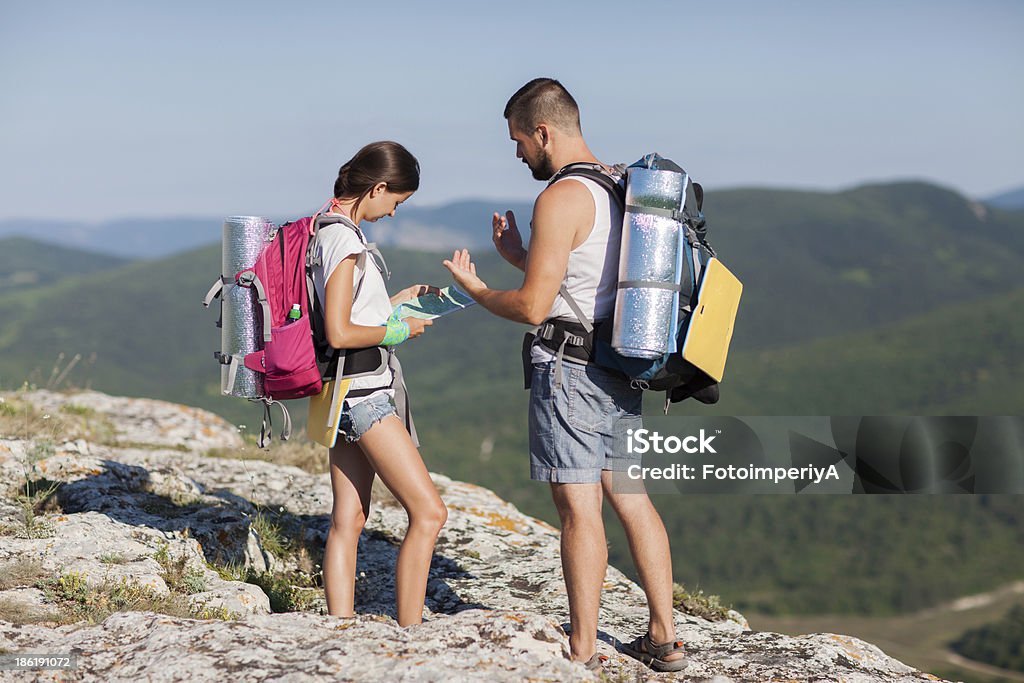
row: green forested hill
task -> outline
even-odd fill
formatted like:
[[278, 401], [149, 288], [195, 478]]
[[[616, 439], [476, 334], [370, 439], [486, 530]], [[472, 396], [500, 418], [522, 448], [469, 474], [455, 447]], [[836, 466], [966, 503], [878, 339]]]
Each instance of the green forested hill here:
[[837, 194], [771, 190], [737, 190], [708, 194], [704, 207], [709, 222], [709, 238], [724, 262], [744, 283], [744, 294], [734, 339], [735, 349], [758, 349], [803, 341], [809, 338], [849, 333], [961, 301], [1024, 285], [1020, 265], [1024, 252], [1024, 214], [987, 209], [951, 191], [919, 182], [866, 186]]
[[[940, 188], [915, 184], [871, 186], [836, 194], [747, 190], [709, 195], [706, 204], [714, 246], [746, 285], [720, 405], [679, 404], [672, 412], [744, 415], [913, 414], [1021, 414], [1024, 396], [1018, 389], [1024, 374], [1024, 280], [1019, 273], [1024, 215], [981, 213], [966, 200]], [[883, 611], [919, 607], [1018, 577], [1024, 564], [1023, 521], [1011, 512], [1016, 499], [948, 498], [655, 496], [672, 536], [676, 579], [762, 611]], [[43, 384], [58, 353], [87, 359], [68, 377], [72, 383], [114, 393], [162, 398], [215, 409], [236, 423], [254, 425], [260, 411], [241, 400], [218, 396], [219, 371], [211, 353], [220, 346], [215, 311], [203, 311], [199, 301], [220, 270], [218, 245], [151, 262], [138, 263], [0, 297], [0, 388], [13, 388], [29, 378]], [[556, 522], [546, 486], [528, 480], [526, 393], [522, 390], [519, 355], [523, 327], [474, 309], [438, 321], [424, 336], [401, 347], [428, 468], [493, 489], [531, 514]], [[394, 289], [416, 282], [447, 283], [440, 254], [387, 250]], [[477, 255], [480, 275], [495, 287], [514, 286], [522, 276], [490, 253]], [[632, 571], [620, 531], [609, 524], [612, 562]]]
[[[673, 569], [679, 580], [711, 590], [740, 609], [767, 614], [862, 614], [887, 615], [912, 612], [1020, 579], [1024, 562], [1024, 509], [1018, 496], [775, 496], [658, 496], [652, 497], [663, 516], [673, 544]], [[622, 551], [618, 533], [611, 543]]]
[[[220, 247], [212, 246], [151, 262], [139, 262], [82, 277], [68, 277], [55, 285], [6, 295], [0, 303], [0, 387], [14, 388], [26, 380], [42, 383], [60, 353], [67, 359], [79, 353], [86, 360], [68, 377], [71, 383], [110, 392], [180, 401], [210, 408], [239, 423], [255, 412], [244, 400], [219, 396], [219, 369], [212, 355], [220, 346], [220, 332], [215, 326], [218, 311], [204, 309], [200, 302], [220, 269]], [[395, 289], [417, 282], [445, 283], [447, 272], [441, 265], [442, 255], [393, 250], [387, 256]], [[445, 329], [443, 344], [468, 343], [471, 339], [491, 337], [507, 339], [509, 326], [475, 309], [444, 329], [440, 323], [422, 339], [438, 338]], [[511, 286], [515, 276], [507, 266], [498, 274], [494, 256], [487, 256], [497, 277], [493, 282]], [[467, 376], [475, 380], [484, 363], [474, 361]], [[419, 339], [403, 348], [414, 356]], [[463, 357], [474, 350], [467, 348], [460, 352]], [[483, 346], [483, 357], [491, 356]]]
[[968, 658], [1005, 669], [1024, 672], [1024, 606], [1016, 606], [999, 621], [966, 632], [952, 644], [953, 649]]
[[735, 415], [908, 414], [912, 415], [973, 414], [1021, 414], [1024, 410], [1024, 354], [1024, 286], [1008, 292], [945, 306], [900, 322], [845, 335], [817, 339], [776, 349], [740, 351], [731, 357], [720, 404], [696, 410]]
[[[212, 367], [212, 352], [219, 338], [213, 324], [217, 316], [203, 316], [201, 282], [211, 283], [219, 271], [219, 248], [208, 248], [153, 262], [135, 262], [126, 266], [81, 277], [67, 278], [50, 287], [26, 291], [0, 299], [0, 384], [9, 388], [27, 380], [40, 381], [61, 353], [67, 358], [80, 354], [85, 360], [70, 377], [71, 382], [113, 392], [175, 400], [201, 397], [210, 393], [207, 359]], [[209, 401], [193, 400], [195, 404], [210, 405]]]
[[0, 237], [0, 294], [48, 285], [68, 277], [110, 269], [127, 262], [119, 257], [48, 244], [22, 237]]

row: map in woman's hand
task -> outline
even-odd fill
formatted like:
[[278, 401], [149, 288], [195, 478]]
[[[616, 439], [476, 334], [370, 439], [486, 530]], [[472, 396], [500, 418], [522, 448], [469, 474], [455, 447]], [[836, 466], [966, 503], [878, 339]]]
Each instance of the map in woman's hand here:
[[404, 318], [409, 317], [423, 319], [434, 319], [466, 308], [477, 303], [472, 299], [453, 285], [440, 290], [440, 294], [428, 293], [400, 304], [395, 308], [399, 311], [398, 318]]

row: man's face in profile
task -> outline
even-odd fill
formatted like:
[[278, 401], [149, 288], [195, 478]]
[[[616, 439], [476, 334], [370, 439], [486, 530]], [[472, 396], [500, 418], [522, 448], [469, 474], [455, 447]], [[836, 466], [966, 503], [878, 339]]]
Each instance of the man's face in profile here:
[[553, 176], [557, 169], [553, 168], [549, 155], [542, 143], [542, 137], [539, 128], [535, 128], [531, 133], [526, 133], [520, 130], [510, 121], [508, 125], [510, 137], [516, 144], [516, 156], [526, 164], [530, 170], [534, 179], [542, 181], [547, 181]]

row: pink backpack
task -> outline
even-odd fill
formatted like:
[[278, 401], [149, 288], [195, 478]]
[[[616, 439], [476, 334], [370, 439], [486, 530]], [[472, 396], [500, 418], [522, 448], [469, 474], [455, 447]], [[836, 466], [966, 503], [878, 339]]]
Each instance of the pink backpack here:
[[[310, 316], [312, 308], [307, 283], [307, 254], [313, 230], [313, 217], [305, 217], [281, 226], [251, 268], [235, 274], [236, 284], [255, 289], [257, 301], [262, 310], [264, 349], [246, 354], [243, 364], [252, 371], [264, 373], [264, 392], [273, 401], [303, 398], [320, 393], [323, 381], [316, 360]], [[288, 316], [296, 305], [299, 315], [296, 319]]]
[[[222, 351], [215, 352], [214, 356], [222, 366], [227, 366], [226, 377], [222, 376], [222, 393], [264, 402], [264, 416], [260, 434], [260, 447], [273, 437], [269, 408], [278, 401], [302, 398], [318, 394], [322, 388], [322, 369], [318, 364], [314, 333], [323, 338], [322, 321], [313, 319], [322, 315], [316, 302], [311, 276], [315, 232], [321, 225], [340, 221], [318, 214], [302, 218], [271, 229], [254, 263], [236, 273], [223, 273], [205, 296], [204, 305], [208, 307], [219, 296], [223, 307], [225, 287], [235, 286], [251, 289], [256, 307], [255, 332], [257, 336], [247, 348], [256, 350], [242, 354]], [[249, 389], [247, 382], [235, 383], [240, 365], [257, 374], [259, 379], [256, 389]], [[290, 436], [291, 422], [287, 409], [279, 403], [284, 421], [280, 436], [286, 440]]]

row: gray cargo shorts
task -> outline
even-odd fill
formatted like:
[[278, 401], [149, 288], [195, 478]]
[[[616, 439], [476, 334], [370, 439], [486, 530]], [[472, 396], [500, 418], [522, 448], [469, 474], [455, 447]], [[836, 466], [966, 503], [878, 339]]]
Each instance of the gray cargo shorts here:
[[592, 365], [563, 361], [561, 385], [556, 387], [554, 365], [553, 361], [533, 364], [528, 417], [530, 453], [531, 479], [559, 483], [600, 483], [602, 470], [625, 471], [631, 465], [640, 463], [641, 455], [629, 455], [625, 447], [627, 430], [641, 429], [642, 390], [633, 388], [628, 379]]

